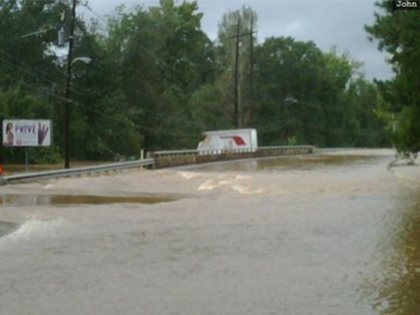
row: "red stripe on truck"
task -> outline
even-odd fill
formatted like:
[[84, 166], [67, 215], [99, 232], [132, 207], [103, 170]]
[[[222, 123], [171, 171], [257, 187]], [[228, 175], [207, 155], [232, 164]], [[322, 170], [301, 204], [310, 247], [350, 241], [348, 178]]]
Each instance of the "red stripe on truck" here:
[[224, 137], [219, 137], [222, 139], [231, 139], [229, 138], [233, 139], [233, 140], [237, 146], [242, 146], [246, 145], [246, 144], [242, 137], [238, 136], [226, 136]]

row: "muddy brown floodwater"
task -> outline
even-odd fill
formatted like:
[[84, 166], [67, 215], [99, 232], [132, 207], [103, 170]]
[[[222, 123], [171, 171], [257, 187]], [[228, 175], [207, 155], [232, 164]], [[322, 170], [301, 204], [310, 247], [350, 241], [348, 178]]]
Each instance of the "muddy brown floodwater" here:
[[10, 233], [14, 231], [18, 228], [18, 224], [9, 222], [0, 221], [0, 237], [1, 237]]
[[7, 206], [29, 206], [52, 205], [62, 205], [67, 206], [72, 204], [87, 205], [95, 205], [131, 203], [150, 204], [154, 204], [164, 202], [170, 202], [179, 199], [180, 197], [166, 195], [152, 194], [143, 194], [131, 196], [111, 196], [89, 195], [82, 194], [72, 195], [67, 195], [55, 194], [51, 195], [43, 194], [5, 194], [0, 196], [0, 205]]
[[[388, 171], [386, 166], [393, 158], [392, 150], [336, 150], [314, 155], [215, 164], [168, 170], [124, 172], [109, 176], [83, 177], [43, 181], [36, 183], [0, 187], [3, 203], [0, 207], [0, 314], [152, 314], [206, 315], [283, 314], [381, 314], [420, 314], [420, 167], [398, 167]], [[143, 203], [145, 195], [155, 200]]]

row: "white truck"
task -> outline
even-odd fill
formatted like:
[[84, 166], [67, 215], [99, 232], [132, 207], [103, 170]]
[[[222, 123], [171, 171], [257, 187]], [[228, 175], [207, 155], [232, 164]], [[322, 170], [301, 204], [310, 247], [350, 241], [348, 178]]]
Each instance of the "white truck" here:
[[236, 129], [232, 130], [227, 130], [209, 131], [202, 133], [205, 139], [199, 143], [197, 149], [201, 154], [205, 153], [216, 154], [222, 153], [224, 151], [234, 151], [239, 150], [245, 152], [255, 152], [258, 146], [257, 139], [257, 133], [256, 129]]

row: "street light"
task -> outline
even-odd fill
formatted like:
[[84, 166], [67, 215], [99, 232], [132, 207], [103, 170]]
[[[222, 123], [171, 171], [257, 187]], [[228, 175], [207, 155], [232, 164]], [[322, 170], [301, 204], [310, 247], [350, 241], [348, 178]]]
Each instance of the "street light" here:
[[76, 61], [81, 61], [86, 64], [88, 64], [93, 60], [89, 57], [78, 57], [72, 60], [74, 61], [71, 62], [72, 66]]
[[[69, 132], [70, 108], [69, 110], [70, 94], [70, 90], [72, 75], [72, 66], [75, 62], [80, 61], [88, 64], [93, 60], [88, 57], [82, 57], [72, 58], [73, 54], [74, 42], [74, 34], [76, 18], [76, 14], [77, 0], [72, 0], [72, 10], [70, 30], [70, 34], [68, 38], [69, 45], [68, 46], [67, 69], [67, 79], [65, 93], [65, 99], [64, 122], [64, 148], [65, 168], [69, 168], [70, 166]], [[58, 32], [58, 36], [57, 47], [63, 47], [65, 43], [65, 32], [63, 27]], [[45, 33], [50, 30], [54, 29], [56, 28], [51, 27], [49, 28], [40, 30], [27, 34], [20, 36], [20, 38], [24, 38], [34, 36]], [[62, 22], [64, 19], [64, 12], [61, 17]], [[63, 2], [63, 0], [58, 0], [59, 2]]]
[[69, 106], [70, 98], [70, 88], [72, 76], [72, 67], [75, 62], [80, 61], [84, 63], [88, 64], [93, 60], [88, 57], [78, 57], [72, 60], [71, 58], [72, 54], [73, 38], [70, 38], [70, 44], [68, 60], [67, 80], [65, 98], [65, 102], [64, 125], [64, 148], [65, 168], [70, 168], [70, 144], [69, 146], [70, 138], [69, 134], [70, 114], [70, 110]]

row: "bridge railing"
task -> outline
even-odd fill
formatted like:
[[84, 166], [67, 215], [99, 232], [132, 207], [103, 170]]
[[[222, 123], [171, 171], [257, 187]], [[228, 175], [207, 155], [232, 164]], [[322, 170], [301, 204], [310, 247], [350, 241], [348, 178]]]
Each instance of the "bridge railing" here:
[[260, 147], [258, 149], [222, 150], [199, 151], [197, 150], [177, 150], [150, 152], [149, 158], [140, 160], [99, 165], [93, 166], [29, 173], [20, 174], [5, 176], [0, 176], [0, 185], [10, 183], [29, 181], [51, 178], [75, 176], [84, 174], [105, 172], [109, 171], [143, 167], [150, 168], [150, 167], [161, 168], [212, 162], [252, 158], [271, 157], [289, 155], [296, 155], [313, 153], [314, 147], [309, 144], [304, 146], [282, 146]]
[[194, 150], [182, 150], [160, 151], [152, 152], [149, 156], [155, 160], [154, 166], [157, 168], [161, 168], [194, 164], [240, 159], [290, 155], [309, 154], [313, 152], [314, 147], [310, 145], [306, 145], [302, 146], [278, 146], [260, 147], [256, 149], [219, 150], [202, 151]]

